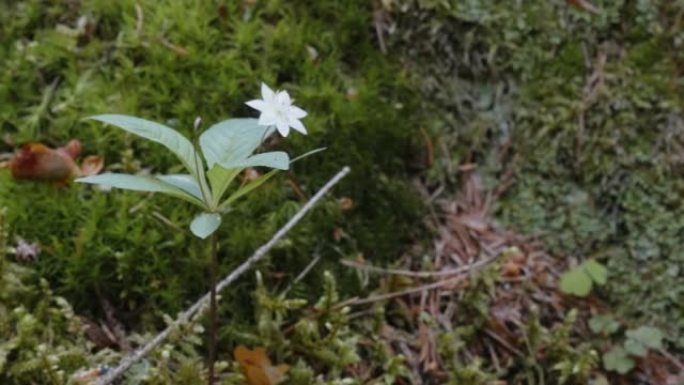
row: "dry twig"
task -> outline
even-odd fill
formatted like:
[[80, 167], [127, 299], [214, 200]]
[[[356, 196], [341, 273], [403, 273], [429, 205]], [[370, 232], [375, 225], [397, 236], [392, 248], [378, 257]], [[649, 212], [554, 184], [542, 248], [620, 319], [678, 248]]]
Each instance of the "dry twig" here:
[[453, 269], [452, 274], [453, 276], [453, 271], [459, 270], [459, 275], [436, 282], [399, 291], [376, 295], [364, 298], [353, 298], [337, 305], [337, 307], [342, 307], [350, 305], [359, 305], [376, 302], [399, 297], [410, 294], [419, 293], [438, 288], [440, 288], [449, 284], [453, 284], [467, 278], [466, 274], [480, 269], [493, 261], [496, 258], [489, 258], [489, 259], [471, 264], [457, 269]]
[[401, 269], [396, 269], [382, 268], [366, 264], [351, 260], [341, 260], [340, 263], [346, 266], [370, 272], [392, 275], [397, 275], [420, 278], [425, 278], [449, 276], [462, 274], [489, 264], [497, 258], [494, 256], [484, 260], [478, 261], [468, 265], [455, 268], [436, 271], [416, 271]]

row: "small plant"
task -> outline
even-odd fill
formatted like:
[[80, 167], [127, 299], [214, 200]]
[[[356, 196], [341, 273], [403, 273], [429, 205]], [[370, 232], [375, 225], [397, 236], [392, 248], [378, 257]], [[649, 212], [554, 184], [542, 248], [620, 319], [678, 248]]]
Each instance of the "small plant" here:
[[581, 297], [587, 296], [591, 291], [594, 284], [599, 285], [604, 285], [607, 281], [607, 269], [597, 261], [591, 259], [584, 262], [578, 266], [563, 273], [560, 278], [560, 289], [563, 293], [575, 295]]
[[[624, 339], [622, 343], [613, 345], [608, 351], [603, 354], [603, 366], [608, 370], [623, 374], [630, 372], [635, 366], [635, 357], [645, 357], [650, 350], [654, 350], [659, 351], [663, 349], [663, 340], [664, 336], [661, 330], [657, 328], [648, 326], [641, 326], [635, 329], [629, 329], [624, 332]], [[598, 315], [593, 317], [589, 321], [589, 328], [595, 333], [607, 337], [614, 335], [621, 329], [621, 324], [610, 315]]]
[[[645, 357], [650, 350], [662, 350], [663, 333], [659, 329], [647, 326], [642, 326], [638, 328], [625, 331], [625, 337], [623, 343], [614, 345], [602, 355], [602, 359], [604, 368], [621, 374], [625, 374], [631, 371], [635, 366], [635, 357]], [[591, 258], [578, 266], [563, 273], [560, 278], [559, 288], [564, 293], [582, 297], [589, 295], [594, 285], [603, 285], [607, 282], [608, 274], [606, 267]], [[596, 315], [589, 320], [589, 328], [595, 333], [607, 337], [616, 334], [621, 328], [621, 324], [610, 315]]]
[[610, 350], [603, 354], [603, 362], [605, 369], [617, 372], [621, 374], [626, 374], [634, 368], [635, 364], [634, 357], [645, 357], [650, 350], [662, 350], [663, 333], [657, 328], [646, 326], [642, 326], [636, 329], [630, 329], [625, 332], [625, 339], [622, 344], [613, 346]]
[[[261, 87], [262, 98], [246, 103], [261, 112], [259, 119], [245, 118], [229, 119], [216, 124], [200, 134], [201, 118], [195, 120], [193, 142], [172, 128], [161, 124], [131, 116], [111, 114], [95, 116], [91, 119], [116, 126], [126, 131], [163, 145], [179, 158], [188, 173], [180, 174], [149, 176], [109, 173], [77, 179], [80, 183], [99, 184], [129, 190], [161, 193], [184, 200], [197, 206], [203, 211], [191, 221], [190, 229], [193, 234], [202, 239], [209, 238], [210, 250], [209, 270], [211, 291], [209, 315], [209, 331], [208, 384], [214, 384], [214, 363], [216, 356], [216, 286], [218, 242], [216, 232], [222, 221], [221, 216], [239, 199], [259, 187], [279, 170], [287, 170], [292, 161], [287, 153], [280, 151], [254, 153], [264, 140], [277, 129], [281, 135], [287, 136], [290, 127], [306, 135], [306, 129], [300, 120], [307, 115], [305, 111], [293, 105], [289, 95], [286, 91], [275, 92], [263, 83]], [[235, 178], [248, 167], [267, 167], [273, 170], [240, 186], [227, 194]], [[315, 150], [300, 157], [306, 156], [320, 150]]]

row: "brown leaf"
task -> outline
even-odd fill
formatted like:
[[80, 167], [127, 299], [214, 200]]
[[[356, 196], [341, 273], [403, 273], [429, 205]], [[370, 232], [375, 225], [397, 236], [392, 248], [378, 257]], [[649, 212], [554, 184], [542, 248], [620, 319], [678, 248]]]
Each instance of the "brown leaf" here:
[[340, 227], [336, 227], [333, 231], [333, 239], [337, 242], [348, 236], [344, 230]]
[[251, 182], [257, 179], [261, 176], [259, 172], [256, 169], [252, 168], [246, 168], [243, 174], [243, 180], [246, 182]]
[[104, 159], [100, 156], [91, 155], [83, 159], [81, 163], [79, 176], [90, 176], [95, 175], [100, 173], [103, 168], [104, 164]]
[[72, 160], [76, 160], [79, 156], [81, 151], [81, 144], [79, 140], [73, 139], [64, 146], [57, 149], [57, 151], [65, 155], [70, 157]]
[[283, 381], [290, 366], [284, 364], [273, 366], [263, 347], [258, 347], [253, 350], [248, 349], [244, 346], [240, 345], [234, 349], [234, 356], [240, 365], [246, 377], [249, 385], [275, 385]]
[[346, 211], [350, 210], [354, 207], [354, 203], [352, 199], [348, 197], [343, 197], [339, 199], [339, 206], [341, 211]]
[[14, 178], [21, 179], [48, 181], [63, 183], [67, 183], [71, 177], [78, 174], [78, 168], [69, 153], [75, 149], [64, 149], [54, 150], [40, 143], [30, 143], [22, 146], [20, 150], [10, 161], [9, 166]]
[[41, 143], [30, 143], [23, 145], [19, 151], [9, 160], [9, 167], [14, 178], [19, 179], [53, 182], [60, 184], [67, 184], [74, 176], [88, 176], [97, 174], [102, 170], [104, 162], [101, 156], [89, 156], [84, 159], [80, 168], [75, 161], [81, 153], [81, 142], [74, 139], [61, 148], [53, 149]]

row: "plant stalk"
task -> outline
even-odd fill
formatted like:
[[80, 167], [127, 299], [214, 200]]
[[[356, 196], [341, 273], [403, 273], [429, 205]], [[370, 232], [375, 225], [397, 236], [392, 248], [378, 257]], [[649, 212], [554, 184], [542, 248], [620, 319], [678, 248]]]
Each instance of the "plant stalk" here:
[[214, 232], [210, 238], [210, 261], [209, 265], [210, 287], [209, 327], [208, 340], [208, 385], [214, 385], [215, 381], [215, 366], [217, 342], [217, 293], [216, 288], [218, 269], [218, 241], [217, 232]]

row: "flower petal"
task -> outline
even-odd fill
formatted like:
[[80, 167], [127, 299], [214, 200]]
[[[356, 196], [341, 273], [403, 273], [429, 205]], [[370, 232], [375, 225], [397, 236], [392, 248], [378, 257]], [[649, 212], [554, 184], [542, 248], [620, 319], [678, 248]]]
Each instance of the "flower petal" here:
[[307, 116], [308, 115], [306, 111], [296, 106], [290, 106], [288, 109], [288, 116], [290, 116], [296, 119], [301, 119]]
[[273, 100], [275, 95], [274, 91], [270, 88], [264, 83], [262, 81], [261, 86], [261, 91], [262, 97], [264, 101], [269, 102]]
[[294, 119], [289, 119], [289, 124], [292, 128], [301, 133], [306, 135], [307, 133], [306, 129], [302, 122], [300, 120]]
[[258, 124], [264, 126], [268, 126], [275, 125], [278, 121], [278, 119], [276, 115], [273, 111], [272, 109], [268, 108], [266, 110], [262, 111], [261, 115], [259, 117]]
[[283, 137], [287, 137], [287, 136], [289, 133], [289, 126], [286, 122], [282, 121], [278, 121], [276, 125], [278, 131]]
[[246, 102], [247, 105], [255, 109], [261, 111], [265, 111], [263, 110], [267, 109], [268, 105], [264, 100], [256, 99]]
[[284, 107], [289, 107], [291, 104], [291, 99], [287, 91], [279, 91], [275, 96], [275, 100], [279, 106]]

